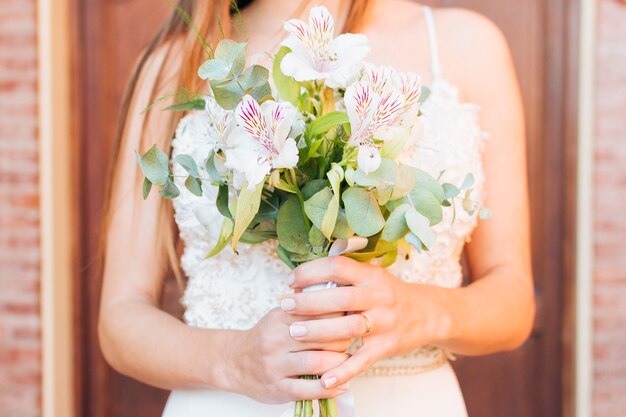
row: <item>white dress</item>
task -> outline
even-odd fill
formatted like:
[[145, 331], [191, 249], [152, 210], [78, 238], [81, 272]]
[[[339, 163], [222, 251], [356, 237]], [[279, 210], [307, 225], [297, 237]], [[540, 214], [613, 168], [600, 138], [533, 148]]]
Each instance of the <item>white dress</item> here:
[[[181, 262], [189, 280], [182, 302], [186, 308], [184, 319], [188, 325], [204, 328], [231, 329], [250, 329], [265, 314], [279, 304], [279, 297], [290, 292], [283, 280], [290, 270], [275, 256], [275, 244], [240, 245], [240, 256], [227, 249], [211, 259], [204, 259], [216, 241], [223, 220], [215, 206], [216, 188], [207, 186], [203, 197], [197, 197], [187, 191], [181, 183], [181, 196], [174, 201], [175, 216], [185, 247]], [[406, 356], [385, 359], [351, 382], [357, 417], [467, 417], [463, 397], [446, 352], [433, 347], [423, 347]], [[403, 162], [415, 165], [437, 177], [445, 167], [442, 181], [460, 184], [468, 172], [475, 176], [473, 200], [481, 202], [483, 198], [482, 148], [486, 135], [480, 128], [477, 105], [459, 101], [457, 89], [442, 77], [439, 65], [433, 19], [430, 9], [424, 7], [430, 43], [432, 75], [431, 94], [422, 107], [424, 118], [424, 136], [417, 145], [402, 156]], [[399, 278], [412, 283], [427, 283], [449, 288], [461, 286], [462, 280], [460, 258], [464, 245], [478, 221], [459, 208], [452, 224], [452, 210], [445, 207], [443, 221], [435, 227], [438, 236], [436, 247], [422, 254], [412, 253], [407, 261], [402, 257], [389, 269]], [[162, 417], [204, 417], [217, 416], [240, 417], [280, 417], [283, 412], [292, 409], [292, 404], [266, 405], [239, 394], [215, 390], [171, 392]], [[206, 142], [198, 133], [203, 131], [205, 121], [201, 114], [192, 114], [182, 120], [173, 143], [173, 154], [186, 153], [192, 155], [201, 167], [206, 154]]]

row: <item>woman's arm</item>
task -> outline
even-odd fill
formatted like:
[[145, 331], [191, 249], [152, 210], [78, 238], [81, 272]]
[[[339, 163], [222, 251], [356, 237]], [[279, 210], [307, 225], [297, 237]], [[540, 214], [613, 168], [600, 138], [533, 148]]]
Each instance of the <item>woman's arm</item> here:
[[[238, 392], [264, 402], [287, 402], [291, 400], [334, 397], [346, 391], [346, 386], [326, 390], [317, 382], [292, 378], [299, 375], [320, 374], [339, 365], [347, 357], [344, 352], [350, 340], [338, 340], [328, 343], [311, 343], [294, 341], [289, 335], [289, 325], [296, 319], [277, 309], [270, 312], [251, 330], [241, 331], [191, 328], [158, 308], [162, 285], [167, 268], [166, 250], [160, 241], [158, 230], [169, 227], [171, 223], [161, 221], [159, 215], [160, 197], [154, 191], [146, 201], [141, 200], [141, 184], [133, 151], [140, 147], [147, 147], [154, 143], [162, 146], [168, 122], [168, 112], [152, 111], [146, 116], [140, 112], [150, 101], [150, 81], [156, 79], [160, 67], [166, 56], [164, 47], [152, 56], [143, 72], [130, 108], [118, 166], [120, 180], [113, 187], [105, 260], [105, 268], [98, 329], [102, 351], [108, 362], [119, 372], [149, 384], [166, 389], [181, 389], [209, 387]], [[157, 89], [162, 94], [175, 88], [164, 81]], [[175, 72], [169, 71], [160, 80], [174, 80]], [[140, 145], [139, 139], [144, 124], [146, 144]], [[179, 56], [169, 56], [166, 62], [180, 62]]]
[[[483, 159], [486, 179], [485, 204], [493, 213], [492, 219], [479, 222], [466, 249], [474, 282], [465, 288], [451, 289], [404, 283], [383, 269], [359, 263], [346, 258], [321, 259], [299, 267], [289, 279], [293, 288], [301, 288], [320, 282], [335, 281], [351, 286], [314, 293], [295, 294], [292, 313], [313, 315], [338, 311], [364, 311], [373, 326], [362, 348], [344, 364], [322, 376], [324, 380], [342, 383], [359, 374], [381, 358], [408, 351], [426, 344], [432, 344], [460, 354], [477, 355], [516, 348], [527, 338], [531, 331], [535, 310], [530, 256], [529, 217], [526, 171], [526, 154], [522, 108], [517, 82], [507, 45], [501, 33], [486, 19], [465, 11], [453, 10], [438, 19], [439, 33], [443, 33], [441, 45], [446, 70], [458, 71], [451, 78], [463, 87], [468, 99], [481, 105], [481, 124], [492, 136], [486, 143]], [[365, 320], [358, 314], [337, 319], [313, 321], [293, 324], [307, 327], [306, 335], [297, 339], [303, 341], [330, 340], [334, 337], [359, 336], [366, 332]], [[459, 28], [464, 28], [462, 37]]]

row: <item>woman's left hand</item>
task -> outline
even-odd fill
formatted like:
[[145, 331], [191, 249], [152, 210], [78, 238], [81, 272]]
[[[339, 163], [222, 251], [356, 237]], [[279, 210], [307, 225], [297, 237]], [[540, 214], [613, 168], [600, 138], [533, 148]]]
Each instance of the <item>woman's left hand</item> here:
[[318, 259], [299, 266], [287, 278], [288, 285], [297, 291], [312, 285], [335, 281], [340, 287], [310, 292], [298, 292], [281, 300], [281, 308], [290, 314], [317, 316], [341, 312], [357, 312], [337, 317], [291, 323], [290, 332], [292, 337], [300, 341], [323, 342], [363, 337], [363, 346], [341, 365], [325, 373], [320, 379], [326, 388], [345, 383], [365, 371], [378, 360], [395, 355], [409, 352], [420, 346], [436, 343], [444, 338], [449, 328], [449, 322], [441, 301], [442, 289], [435, 286], [405, 283], [381, 267], [359, 262], [343, 256]]

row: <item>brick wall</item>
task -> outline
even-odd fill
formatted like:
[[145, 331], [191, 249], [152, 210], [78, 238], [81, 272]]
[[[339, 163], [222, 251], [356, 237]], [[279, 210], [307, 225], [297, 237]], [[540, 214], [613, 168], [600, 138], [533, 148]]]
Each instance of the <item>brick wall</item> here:
[[604, 417], [623, 415], [626, 411], [626, 173], [626, 76], [626, 3], [615, 0], [600, 0], [598, 20], [596, 116], [597, 114], [595, 152], [595, 230], [594, 357], [594, 417]]
[[0, 0], [0, 417], [31, 417], [40, 415], [40, 376], [41, 372], [39, 300], [39, 262], [37, 134], [36, 0]]

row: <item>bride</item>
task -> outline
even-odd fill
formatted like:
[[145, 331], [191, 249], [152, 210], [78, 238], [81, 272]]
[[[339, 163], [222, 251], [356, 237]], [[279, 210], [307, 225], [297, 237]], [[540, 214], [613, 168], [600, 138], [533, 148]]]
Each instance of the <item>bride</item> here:
[[[424, 137], [407, 159], [437, 176], [444, 166], [443, 180], [459, 183], [468, 171], [476, 178], [473, 197], [494, 213], [491, 219], [479, 221], [461, 212], [453, 223], [449, 211], [435, 228], [439, 242], [430, 252], [403, 258], [387, 269], [338, 257], [320, 258], [291, 271], [274, 257], [271, 244], [244, 247], [238, 257], [228, 250], [211, 259], [203, 259], [215, 238], [215, 230], [206, 231], [202, 224], [217, 224], [217, 211], [210, 199], [196, 199], [184, 188], [172, 207], [154, 194], [145, 202], [141, 201], [140, 178], [132, 151], [156, 143], [174, 154], [195, 152], [191, 132], [199, 123], [194, 114], [186, 116], [155, 110], [141, 113], [148, 102], [184, 87], [201, 90], [195, 71], [204, 57], [197, 32], [215, 42], [224, 36], [248, 42], [248, 54], [261, 62], [276, 51], [282, 38], [282, 23], [291, 18], [306, 19], [311, 1], [254, 0], [233, 18], [229, 0], [196, 1], [182, 0], [179, 5], [194, 19], [193, 31], [175, 14], [139, 59], [122, 114], [107, 204], [105, 267], [99, 326], [100, 341], [105, 358], [116, 370], [146, 383], [172, 391], [164, 412], [164, 417], [227, 416], [289, 416], [295, 400], [353, 396], [357, 417], [466, 416], [465, 404], [449, 359], [456, 355], [480, 355], [517, 348], [528, 336], [535, 316], [529, 245], [529, 222], [524, 131], [520, 95], [508, 48], [500, 32], [487, 19], [463, 9], [434, 10], [409, 0], [317, 0], [335, 16], [337, 31], [366, 33], [371, 43], [369, 61], [419, 73], [432, 92], [422, 108], [425, 117]], [[185, 277], [185, 324], [159, 309], [163, 281], [170, 271]], [[461, 252], [466, 252], [471, 274], [471, 284], [462, 288]], [[344, 286], [315, 292], [300, 292], [302, 288], [332, 280]], [[346, 353], [354, 338], [362, 342], [360, 349]], [[295, 379], [296, 375], [321, 375], [320, 380]]]

